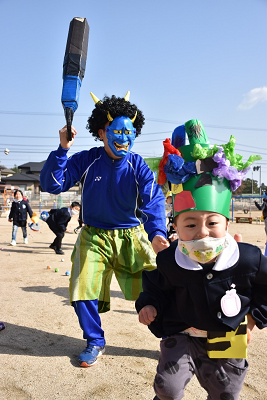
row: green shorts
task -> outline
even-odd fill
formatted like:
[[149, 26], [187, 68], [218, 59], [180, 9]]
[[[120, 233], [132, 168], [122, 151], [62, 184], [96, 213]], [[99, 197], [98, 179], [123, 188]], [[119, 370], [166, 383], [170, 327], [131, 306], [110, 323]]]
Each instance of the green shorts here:
[[86, 225], [82, 229], [77, 240], [71, 257], [72, 265], [72, 270], [70, 280], [70, 301], [89, 300], [99, 299], [99, 312], [105, 312], [110, 310], [110, 285], [113, 271], [124, 295], [126, 300], [136, 300], [142, 290], [142, 270], [152, 270], [156, 268], [156, 256], [145, 232], [143, 225], [127, 229], [122, 229], [108, 230], [92, 227]]

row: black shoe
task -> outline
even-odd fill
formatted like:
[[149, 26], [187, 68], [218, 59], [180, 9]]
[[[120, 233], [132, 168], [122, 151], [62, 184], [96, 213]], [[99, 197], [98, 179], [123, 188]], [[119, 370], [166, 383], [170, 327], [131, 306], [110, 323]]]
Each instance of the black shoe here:
[[61, 250], [63, 249], [55, 249], [57, 248], [54, 249], [56, 254], [62, 255], [66, 254]]
[[48, 247], [54, 250], [56, 250], [56, 246], [52, 244]]

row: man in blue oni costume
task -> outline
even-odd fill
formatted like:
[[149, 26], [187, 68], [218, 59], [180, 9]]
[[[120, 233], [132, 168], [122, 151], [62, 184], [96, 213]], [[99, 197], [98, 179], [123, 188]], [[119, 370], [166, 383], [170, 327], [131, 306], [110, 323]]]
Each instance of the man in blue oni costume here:
[[122, 157], [126, 156], [127, 152], [131, 150], [132, 146], [133, 146], [136, 135], [136, 130], [133, 126], [135, 116], [132, 121], [130, 118], [122, 116], [123, 117], [118, 117], [113, 120], [109, 113], [108, 117], [112, 124], [106, 128], [106, 132], [107, 136], [108, 144], [113, 154], [118, 157]]
[[88, 121], [87, 128], [97, 140], [101, 140], [105, 146], [83, 151], [67, 158], [67, 153], [74, 141], [76, 131], [72, 126], [72, 140], [68, 143], [66, 126], [60, 132], [60, 147], [50, 154], [41, 173], [41, 185], [43, 190], [56, 194], [67, 190], [77, 182], [82, 182], [82, 218], [84, 225], [79, 235], [72, 254], [72, 271], [70, 279], [70, 301], [75, 310], [87, 344], [86, 348], [79, 356], [80, 367], [88, 367], [97, 363], [97, 357], [105, 352], [105, 340], [99, 313], [109, 311], [110, 307], [110, 285], [113, 272], [127, 301], [137, 299], [142, 289], [142, 270], [154, 270], [156, 253], [169, 246], [166, 235], [165, 198], [160, 188], [156, 183], [156, 177], [146, 164], [141, 156], [131, 151], [135, 138], [139, 136], [144, 122], [143, 113], [133, 104], [129, 102], [129, 91], [124, 98], [106, 97], [101, 101], [91, 93], [96, 105]]

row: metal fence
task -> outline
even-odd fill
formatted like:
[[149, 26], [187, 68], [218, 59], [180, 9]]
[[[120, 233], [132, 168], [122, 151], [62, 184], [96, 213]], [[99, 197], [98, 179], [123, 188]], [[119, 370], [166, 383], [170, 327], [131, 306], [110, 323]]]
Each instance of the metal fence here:
[[41, 192], [39, 195], [35, 195], [27, 191], [23, 193], [28, 199], [30, 203], [32, 208], [38, 208], [40, 212], [44, 210], [48, 211], [52, 208], [58, 208], [67, 207], [74, 201], [82, 202], [81, 201], [81, 195], [77, 193], [79, 192], [68, 191], [68, 192], [57, 195], [50, 194], [45, 192]]
[[[74, 201], [81, 202], [81, 195], [78, 190], [76, 191], [70, 191], [56, 195], [50, 194], [46, 192], [41, 192], [37, 195], [29, 191], [24, 191], [24, 195], [29, 201], [32, 209], [40, 212], [45, 210], [48, 211], [52, 208], [58, 208], [67, 207]], [[263, 197], [258, 195], [251, 196], [233, 196], [231, 206], [232, 217], [234, 211], [244, 211], [244, 213], [249, 213], [257, 209], [254, 203], [254, 199], [261, 203]], [[13, 197], [11, 197], [7, 205], [2, 211], [8, 212], [11, 206], [12, 200], [13, 202]], [[0, 206], [3, 206], [3, 202], [0, 195]]]
[[[37, 195], [29, 191], [24, 191], [23, 194], [29, 201], [31, 208], [35, 210], [40, 212], [45, 210], [48, 211], [52, 208], [58, 208], [67, 207], [74, 201], [81, 202], [81, 196], [78, 191], [70, 191], [56, 195], [50, 194], [46, 192], [41, 192]], [[8, 212], [11, 206], [13, 199], [12, 195], [8, 200], [6, 205], [4, 208], [4, 202], [0, 195], [0, 203], [2, 210]]]

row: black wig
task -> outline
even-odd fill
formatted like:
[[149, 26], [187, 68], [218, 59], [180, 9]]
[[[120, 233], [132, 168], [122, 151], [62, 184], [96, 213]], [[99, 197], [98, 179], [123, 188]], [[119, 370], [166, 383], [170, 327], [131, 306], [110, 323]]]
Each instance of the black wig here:
[[117, 97], [113, 95], [111, 97], [105, 96], [103, 100], [96, 103], [95, 107], [91, 115], [88, 119], [86, 127], [92, 134], [95, 138], [95, 140], [100, 140], [98, 132], [99, 129], [105, 129], [105, 126], [108, 121], [107, 114], [108, 110], [113, 119], [120, 116], [130, 117], [128, 118], [133, 119], [137, 110], [137, 115], [135, 120], [133, 124], [136, 130], [136, 137], [141, 134], [141, 129], [144, 124], [145, 119], [143, 113], [133, 104], [123, 98]]

